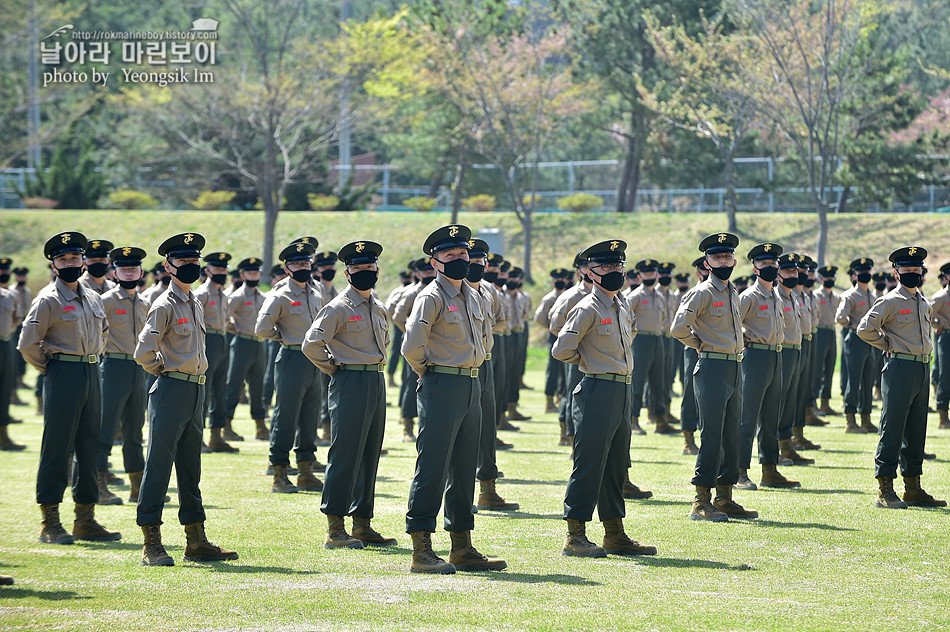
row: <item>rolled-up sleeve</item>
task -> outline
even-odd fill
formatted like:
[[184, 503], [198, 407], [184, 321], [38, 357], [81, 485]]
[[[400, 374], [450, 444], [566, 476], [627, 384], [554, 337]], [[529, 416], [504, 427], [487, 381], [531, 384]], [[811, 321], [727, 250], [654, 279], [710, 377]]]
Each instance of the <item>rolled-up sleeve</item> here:
[[421, 376], [426, 373], [427, 359], [426, 349], [432, 324], [439, 311], [439, 302], [435, 296], [428, 294], [416, 297], [411, 314], [406, 322], [405, 335], [401, 350], [404, 357], [414, 371]]
[[151, 308], [146, 318], [146, 323], [139, 335], [134, 354], [135, 361], [147, 372], [154, 375], [161, 375], [164, 369], [164, 362], [160, 350], [160, 344], [169, 323], [168, 311], [162, 305]]
[[50, 320], [50, 312], [48, 302], [41, 299], [33, 302], [23, 324], [17, 347], [26, 362], [33, 366], [41, 373], [45, 373], [48, 359], [42, 345], [42, 341], [48, 329]]
[[671, 335], [685, 345], [698, 350], [701, 346], [701, 341], [694, 332], [693, 328], [698, 310], [702, 308], [705, 294], [701, 292], [687, 292], [675, 313], [670, 327]]
[[554, 358], [560, 361], [571, 364], [578, 364], [581, 358], [578, 348], [581, 340], [587, 335], [593, 323], [593, 317], [588, 311], [575, 308], [568, 313], [563, 325], [559, 331], [552, 347], [551, 353]]
[[888, 302], [881, 299], [878, 299], [868, 312], [867, 312], [858, 325], [856, 330], [859, 337], [870, 345], [885, 351], [889, 350], [886, 336], [883, 330], [883, 326], [890, 319], [889, 315]]
[[336, 372], [337, 368], [329, 351], [328, 342], [333, 339], [339, 328], [341, 320], [333, 309], [327, 304], [320, 311], [304, 338], [301, 350], [308, 359], [324, 373], [331, 376]]
[[272, 340], [280, 341], [281, 337], [276, 325], [282, 314], [282, 307], [284, 302], [278, 295], [268, 295], [265, 300], [258, 314], [255, 325], [255, 332], [257, 336]]

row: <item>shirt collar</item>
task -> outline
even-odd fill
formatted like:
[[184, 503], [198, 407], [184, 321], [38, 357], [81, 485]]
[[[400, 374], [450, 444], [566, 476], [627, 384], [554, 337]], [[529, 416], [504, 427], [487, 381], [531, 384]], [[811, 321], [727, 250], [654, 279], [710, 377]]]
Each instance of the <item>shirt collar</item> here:
[[[896, 294], [900, 296], [905, 299], [912, 300], [916, 300], [916, 297], [919, 293], [919, 289], [917, 293], [909, 293], [903, 285], [899, 285]], [[888, 293], [893, 293], [893, 289], [891, 292], [885, 292]]]
[[708, 279], [714, 287], [718, 290], [722, 292], [726, 292], [728, 285], [729, 281], [723, 281], [721, 280], [713, 274], [710, 274]]
[[[458, 289], [456, 289], [454, 285], [450, 283], [448, 278], [441, 273], [437, 273], [436, 281], [444, 292], [451, 298], [463, 293]], [[463, 281], [463, 287], [465, 285]]]
[[612, 306], [616, 299], [611, 299], [611, 297], [602, 289], [598, 286], [594, 285], [593, 293], [599, 302], [600, 302], [606, 306]]
[[169, 287], [168, 291], [172, 294], [176, 296], [182, 301], [186, 303], [190, 301], [190, 289], [187, 295], [180, 289], [178, 285], [172, 282]]
[[76, 291], [73, 290], [57, 276], [55, 284], [60, 295], [67, 300], [72, 300], [83, 295], [83, 285], [79, 283]]
[[347, 298], [354, 306], [358, 306], [363, 303], [368, 301], [362, 296], [361, 296], [353, 286], [348, 284], [346, 289], [343, 292]]

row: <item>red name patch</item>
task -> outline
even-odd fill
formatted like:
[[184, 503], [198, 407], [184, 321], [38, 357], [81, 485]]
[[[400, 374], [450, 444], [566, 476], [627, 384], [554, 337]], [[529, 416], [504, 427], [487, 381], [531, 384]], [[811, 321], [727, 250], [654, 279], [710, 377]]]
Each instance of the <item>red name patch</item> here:
[[303, 303], [300, 301], [291, 301], [291, 306], [299, 306]]
[[612, 318], [605, 318], [601, 319], [601, 324], [612, 324], [613, 321]]
[[761, 307], [760, 305], [758, 309], [761, 311], [762, 310], [768, 310], [769, 308], [769, 306], [767, 305], [762, 305]]
[[126, 314], [127, 312], [127, 310], [123, 309], [116, 309], [115, 312], [117, 314]]
[[643, 300], [642, 299], [641, 304], [649, 304], [649, 300]]
[[899, 310], [900, 315], [901, 314], [908, 314], [912, 313], [912, 310], [910, 309], [903, 309]]
[[788, 311], [792, 311], [792, 308], [790, 307], [784, 307], [783, 310], [787, 312]]
[[246, 306], [253, 305], [253, 301], [248, 301], [243, 304]]
[[821, 305], [825, 305], [826, 303], [826, 301], [821, 301], [820, 303]]
[[189, 322], [189, 319], [187, 318], [180, 318], [178, 319], [177, 320], [177, 324], [185, 324]]
[[724, 302], [722, 301], [717, 301], [712, 304], [712, 307], [720, 307], [724, 305]]
[[448, 306], [448, 311], [453, 312], [454, 312], [458, 311], [458, 307], [453, 305], [449, 305], [451, 306]]
[[862, 302], [857, 303], [857, 306], [862, 306], [866, 304], [863, 300]]
[[209, 301], [209, 306], [212, 306], [217, 304], [216, 301]]
[[362, 319], [362, 317], [357, 315], [358, 316], [351, 316], [349, 317], [349, 321], [361, 321]]
[[73, 311], [76, 309], [76, 306], [72, 305], [68, 305], [63, 307], [62, 309], [64, 312]]

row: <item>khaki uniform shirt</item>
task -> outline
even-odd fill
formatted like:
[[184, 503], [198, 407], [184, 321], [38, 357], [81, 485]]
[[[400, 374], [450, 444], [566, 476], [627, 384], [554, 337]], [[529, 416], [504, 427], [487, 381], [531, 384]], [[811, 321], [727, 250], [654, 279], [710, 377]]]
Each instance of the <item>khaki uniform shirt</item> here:
[[932, 298], [932, 325], [937, 333], [942, 333], [946, 331], [950, 331], [950, 288], [943, 288], [935, 293]]
[[557, 290], [551, 290], [542, 297], [538, 308], [535, 312], [534, 317], [535, 322], [541, 325], [547, 329], [550, 323], [549, 313], [554, 303], [558, 296]]
[[778, 295], [778, 290], [773, 286], [771, 290], [765, 290], [759, 281], [755, 281], [751, 286], [740, 295], [740, 314], [743, 326], [744, 341], [746, 345], [751, 342], [773, 346], [782, 344], [784, 340], [782, 306], [782, 302]]
[[[501, 334], [506, 330], [507, 324], [507, 314], [503, 292], [491, 283], [483, 280], [479, 282], [482, 290], [492, 296], [491, 309], [489, 313], [491, 317], [491, 334]], [[491, 348], [486, 347], [486, 351], [491, 351]], [[493, 347], [494, 340], [492, 339], [491, 343]]]
[[657, 284], [657, 291], [659, 300], [663, 303], [665, 316], [665, 320], [661, 332], [665, 334], [669, 334], [673, 316], [678, 308], [680, 300], [680, 298], [673, 290], [668, 288], [664, 289]]
[[364, 299], [351, 285], [321, 309], [304, 337], [302, 351], [320, 370], [329, 375], [333, 375], [340, 364], [379, 364], [385, 361], [389, 340], [389, 325], [385, 306], [375, 298]]
[[23, 313], [20, 309], [20, 303], [19, 298], [16, 292], [10, 289], [4, 288], [0, 288], [0, 336], [8, 337], [14, 334], [18, 325], [22, 322]]
[[391, 292], [384, 303], [389, 318], [392, 319], [396, 306], [399, 300], [404, 293], [410, 290], [418, 282], [415, 282], [408, 285], [400, 285]]
[[710, 275], [710, 277], [685, 294], [674, 316], [671, 328], [672, 335], [684, 344], [701, 352], [713, 352], [733, 355], [739, 354], [744, 346], [742, 338], [742, 324], [739, 312], [739, 297], [732, 283]]
[[814, 292], [818, 310], [818, 325], [825, 327], [835, 327], [835, 317], [838, 306], [840, 302], [840, 295], [832, 290], [823, 287]]
[[414, 371], [421, 376], [425, 374], [429, 365], [466, 368], [476, 368], [484, 362], [485, 352], [482, 342], [484, 329], [483, 319], [489, 316], [483, 314], [481, 301], [470, 287], [463, 281], [460, 292], [440, 273], [417, 297], [406, 325], [406, 332], [402, 346], [403, 355]]
[[813, 329], [811, 302], [807, 293], [800, 287], [792, 293], [798, 305], [800, 317], [800, 324], [803, 336], [810, 335]]
[[138, 337], [144, 326], [150, 305], [136, 292], [130, 296], [125, 289], [118, 286], [102, 295], [102, 302], [109, 324], [108, 333], [106, 337], [105, 352], [132, 355], [135, 349]]
[[257, 337], [255, 330], [257, 318], [264, 301], [264, 297], [257, 287], [252, 288], [244, 284], [228, 297], [227, 308], [229, 320], [233, 325], [234, 333]]
[[578, 365], [581, 373], [594, 374], [611, 373], [625, 375], [632, 373], [634, 362], [631, 346], [637, 331], [637, 316], [632, 312], [626, 299], [619, 292], [613, 299], [596, 285], [592, 292], [583, 297], [570, 311], [565, 322], [552, 346], [552, 356], [559, 361]]
[[843, 327], [848, 328], [856, 328], [873, 303], [873, 298], [870, 290], [862, 290], [856, 285], [841, 294], [840, 300], [835, 317], [836, 322]]
[[108, 329], [108, 321], [99, 295], [79, 283], [75, 292], [58, 278], [41, 290], [34, 301], [25, 319], [17, 347], [26, 361], [42, 373], [46, 371], [48, 356], [55, 353], [78, 355], [97, 355], [102, 353], [104, 346], [104, 337]]
[[118, 285], [114, 282], [103, 277], [101, 282], [97, 282], [89, 273], [87, 270], [79, 277], [79, 282], [88, 288], [101, 296]]
[[780, 299], [783, 319], [783, 323], [784, 339], [782, 344], [787, 345], [800, 345], [802, 340], [801, 316], [800, 312], [801, 308], [795, 292], [790, 291], [779, 283], [777, 286], [777, 292]]
[[664, 334], [667, 330], [668, 316], [666, 312], [667, 306], [666, 297], [660, 295], [660, 291], [655, 286], [649, 287], [641, 284], [628, 297], [631, 311], [635, 314], [638, 331]]
[[257, 317], [255, 328], [256, 336], [278, 341], [286, 345], [295, 345], [302, 344], [304, 338], [323, 306], [323, 301], [316, 288], [307, 283], [302, 286], [292, 282], [269, 292]]
[[[410, 315], [416, 299], [421, 291], [427, 286], [421, 283], [411, 285], [407, 291], [402, 294], [393, 312], [392, 320], [404, 333], [406, 329], [406, 324]], [[430, 284], [435, 282], [434, 278]]]
[[483, 320], [483, 344], [486, 354], [491, 353], [494, 345], [493, 330], [497, 321], [500, 321], [503, 315], [501, 304], [502, 298], [493, 291], [488, 285], [478, 282], [474, 287], [470, 286], [482, 303], [482, 313], [486, 316]]
[[568, 313], [583, 297], [591, 292], [593, 288], [582, 282], [577, 285], [564, 291], [555, 301], [549, 314], [550, 322], [548, 329], [552, 333], [557, 335], [564, 324], [567, 318]]
[[150, 374], [159, 375], [167, 371], [176, 371], [193, 375], [203, 375], [208, 367], [205, 345], [205, 326], [201, 304], [190, 291], [186, 294], [173, 282], [169, 290], [161, 294], [152, 304], [149, 310], [145, 326], [141, 332], [134, 353], [135, 360]]
[[33, 298], [33, 294], [29, 287], [25, 284], [22, 286], [18, 284], [10, 288], [12, 290], [17, 294], [18, 302], [18, 312], [22, 317], [29, 311]]
[[928, 299], [919, 292], [912, 294], [901, 285], [877, 300], [860, 322], [857, 328], [857, 335], [867, 343], [887, 352], [923, 356], [929, 355], [933, 350], [931, 331], [932, 305]]
[[206, 328], [221, 331], [226, 330], [228, 320], [227, 317], [227, 297], [223, 287], [218, 287], [209, 279], [193, 292], [195, 298], [201, 302], [205, 319]]
[[140, 293], [142, 298], [150, 302], [150, 304], [154, 302], [156, 298], [167, 290], [171, 286], [158, 283], [144, 290]]

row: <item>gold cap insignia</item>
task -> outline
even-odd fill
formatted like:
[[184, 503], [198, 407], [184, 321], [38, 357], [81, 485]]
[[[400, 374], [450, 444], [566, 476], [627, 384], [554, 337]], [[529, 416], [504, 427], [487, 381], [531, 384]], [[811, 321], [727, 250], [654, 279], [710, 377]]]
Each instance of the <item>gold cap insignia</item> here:
[[183, 240], [185, 244], [190, 244], [193, 240], [194, 239], [194, 235], [190, 233], [186, 233], [184, 237], [184, 240]]
[[302, 252], [304, 249], [304, 243], [299, 243], [296, 248], [297, 253], [298, 252]]
[[357, 242], [356, 246], [355, 247], [356, 252], [361, 253], [365, 248], [365, 243], [363, 242]]
[[619, 242], [617, 241], [611, 241], [610, 244], [610, 250], [613, 251], [617, 250], [619, 246]]
[[219, 254], [219, 259], [221, 260], [225, 260], [227, 255], [223, 252]]
[[309, 243], [309, 237], [304, 237], [299, 240], [303, 243]]
[[454, 237], [458, 235], [459, 231], [459, 230], [458, 226], [454, 226], [454, 225], [449, 227], [448, 233], [450, 237]]
[[469, 240], [468, 245], [469, 249], [475, 248], [474, 247], [474, 239], [470, 239], [472, 240]]
[[910, 256], [914, 256], [918, 249], [915, 247], [911, 247], [910, 249], [909, 247], [908, 254]]
[[724, 233], [720, 233], [722, 234], [719, 234], [718, 241], [719, 243], [723, 243], [726, 241], [727, 237], [728, 236]]
[[132, 249], [129, 247], [123, 247], [122, 252], [123, 255], [125, 256], [129, 256], [131, 252]]
[[771, 244], [766, 244], [764, 247], [764, 251], [769, 253], [772, 247]]
[[71, 237], [68, 233], [64, 233], [61, 240], [63, 244], [66, 244], [70, 241]]
[[98, 240], [91, 242], [91, 249], [96, 250], [100, 248], [100, 243]]

